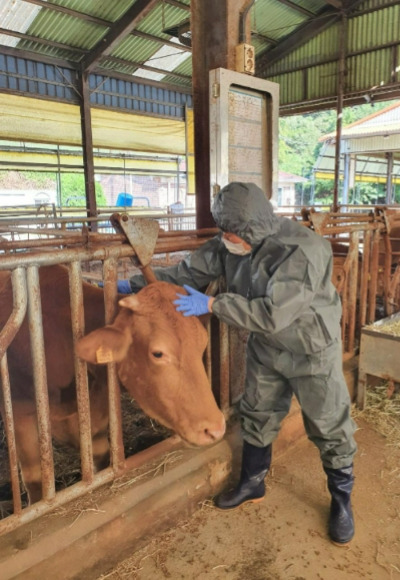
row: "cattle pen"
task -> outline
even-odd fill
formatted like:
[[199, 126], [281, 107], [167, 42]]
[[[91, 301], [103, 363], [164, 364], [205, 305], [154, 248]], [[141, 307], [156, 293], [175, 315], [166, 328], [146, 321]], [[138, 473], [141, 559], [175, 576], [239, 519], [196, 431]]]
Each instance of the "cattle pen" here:
[[[61, 263], [68, 267], [74, 342], [84, 334], [83, 320], [82, 280], [104, 281], [105, 320], [110, 323], [116, 314], [117, 278], [138, 269], [133, 264], [135, 251], [122, 234], [89, 232], [86, 219], [73, 234], [67, 234], [55, 218], [51, 218], [51, 228], [45, 233], [46, 251], [38, 247], [38, 240], [42, 243], [43, 229], [26, 239], [26, 227], [13, 224], [11, 237], [1, 242], [0, 271], [12, 271], [13, 311], [0, 333], [1, 377], [3, 387], [4, 425], [8, 447], [11, 495], [5, 504], [12, 505], [12, 511], [0, 523], [0, 532], [4, 541], [1, 553], [4, 578], [37, 578], [38, 574], [62, 565], [66, 577], [90, 577], [112, 545], [110, 535], [118, 538], [120, 553], [126, 548], [141, 544], [155, 532], [171, 525], [177, 513], [190, 513], [199, 501], [217, 492], [229, 476], [238, 442], [238, 433], [234, 404], [240, 398], [244, 374], [244, 334], [211, 320], [207, 322], [209, 339], [204, 362], [215, 398], [231, 425], [227, 437], [212, 447], [201, 450], [185, 449], [177, 435], [167, 434], [163, 440], [130, 456], [125, 455], [122, 440], [120, 391], [114, 363], [108, 365], [107, 375], [111, 464], [95, 474], [92, 457], [92, 440], [90, 428], [90, 404], [85, 363], [75, 359], [75, 377], [80, 431], [81, 473], [78, 481], [62, 490], [55, 489], [50, 412], [44, 364], [45, 356], [41, 315], [39, 276], [40, 268]], [[290, 217], [330, 239], [335, 254], [333, 280], [342, 298], [344, 312], [342, 321], [343, 359], [348, 368], [347, 377], [353, 399], [362, 407], [364, 403], [365, 389], [358, 389], [355, 370], [359, 346], [361, 328], [398, 308], [398, 266], [393, 234], [398, 214], [391, 209], [383, 208], [362, 213], [319, 212], [305, 208]], [[7, 353], [26, 315], [29, 319], [42, 470], [43, 499], [29, 506], [23, 500], [15, 438], [12, 392], [7, 362]], [[215, 235], [215, 229], [181, 231], [160, 231], [155, 245], [153, 265], [169, 265], [175, 256], [182, 257]], [[45, 550], [45, 542], [36, 531], [44, 527], [59, 544], [52, 554]], [[89, 549], [91, 553], [83, 572], [69, 562]], [[66, 514], [80, 522], [66, 530], [62, 523]], [[7, 549], [12, 545], [24, 546], [16, 555]], [[209, 291], [219, 291], [217, 285]], [[125, 539], [121, 546], [121, 533]]]

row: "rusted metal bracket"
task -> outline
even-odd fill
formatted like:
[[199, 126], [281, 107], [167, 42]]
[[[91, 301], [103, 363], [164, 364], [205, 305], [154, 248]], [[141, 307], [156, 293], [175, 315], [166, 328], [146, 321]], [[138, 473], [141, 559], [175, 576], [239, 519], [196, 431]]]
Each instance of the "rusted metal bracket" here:
[[150, 265], [158, 237], [159, 227], [159, 223], [155, 220], [140, 218], [126, 214], [113, 213], [109, 219], [116, 232], [124, 234], [134, 250], [137, 257], [132, 258], [136, 266], [140, 268], [147, 283], [154, 283], [157, 279]]

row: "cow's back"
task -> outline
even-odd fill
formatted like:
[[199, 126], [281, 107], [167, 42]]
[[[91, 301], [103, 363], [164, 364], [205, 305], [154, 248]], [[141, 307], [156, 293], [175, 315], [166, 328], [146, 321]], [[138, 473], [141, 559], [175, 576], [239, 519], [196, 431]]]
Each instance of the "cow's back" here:
[[[68, 269], [63, 266], [58, 265], [39, 268], [43, 327], [46, 362], [47, 379], [50, 398], [62, 389], [72, 385], [74, 378], [74, 364]], [[28, 320], [27, 315], [21, 327], [7, 352], [13, 398], [25, 400], [33, 398], [32, 366]], [[102, 290], [84, 282], [85, 332], [90, 331], [104, 324], [104, 302]], [[0, 328], [4, 326], [12, 311], [13, 297], [10, 272], [0, 272]]]

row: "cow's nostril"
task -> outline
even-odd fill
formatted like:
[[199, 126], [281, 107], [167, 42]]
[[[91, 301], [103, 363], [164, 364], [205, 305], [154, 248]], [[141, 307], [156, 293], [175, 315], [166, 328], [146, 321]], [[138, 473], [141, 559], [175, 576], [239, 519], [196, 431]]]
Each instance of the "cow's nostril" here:
[[212, 439], [210, 440], [215, 441], [216, 438], [212, 431], [208, 430], [210, 429], [206, 429], [205, 428], [204, 433], [208, 439]]
[[207, 429], [207, 427], [204, 431], [205, 437], [211, 441], [217, 441], [222, 438], [225, 432], [225, 428], [221, 429]]

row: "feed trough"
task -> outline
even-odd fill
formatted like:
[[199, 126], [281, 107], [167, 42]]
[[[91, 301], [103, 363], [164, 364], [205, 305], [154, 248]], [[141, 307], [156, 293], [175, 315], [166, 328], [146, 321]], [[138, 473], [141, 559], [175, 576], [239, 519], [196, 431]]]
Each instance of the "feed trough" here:
[[390, 382], [395, 382], [400, 383], [400, 311], [390, 316], [363, 328], [361, 332], [360, 354], [359, 361], [359, 371], [357, 395], [357, 403], [360, 408], [364, 408], [365, 404], [366, 387], [368, 380], [368, 374]]

